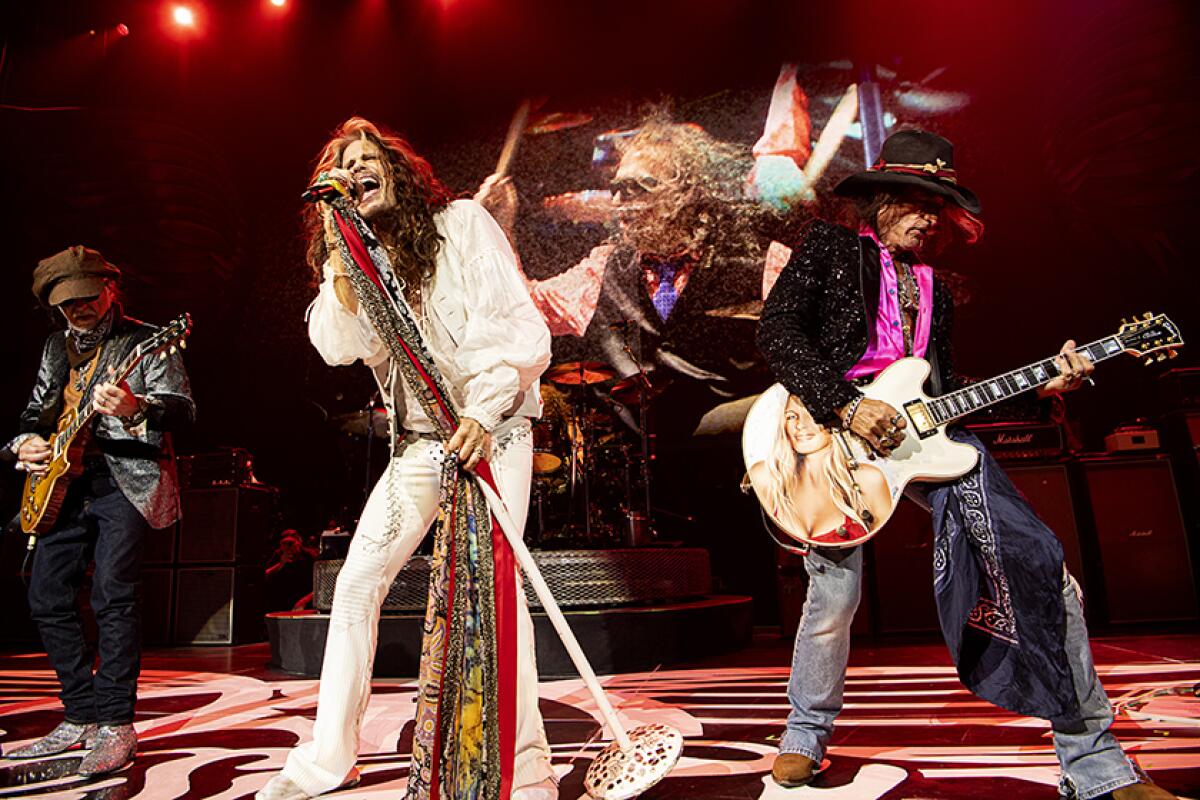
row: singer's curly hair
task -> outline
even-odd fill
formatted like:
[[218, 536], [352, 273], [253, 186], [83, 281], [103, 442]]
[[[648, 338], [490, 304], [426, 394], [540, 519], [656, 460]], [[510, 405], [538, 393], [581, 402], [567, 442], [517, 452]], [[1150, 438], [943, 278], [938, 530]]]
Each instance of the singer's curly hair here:
[[[337, 128], [317, 159], [310, 182], [315, 182], [321, 173], [342, 165], [343, 153], [352, 142], [362, 140], [373, 142], [385, 156], [381, 162], [387, 171], [396, 205], [387, 214], [372, 220], [372, 227], [387, 249], [397, 276], [412, 285], [432, 274], [442, 238], [435, 228], [434, 215], [453, 199], [453, 195], [435, 176], [429, 163], [415, 152], [409, 143], [399, 136], [360, 117], [352, 117]], [[308, 238], [307, 261], [320, 282], [322, 265], [329, 256], [324, 237], [322, 213], [318, 204], [307, 206], [303, 213], [305, 230]]]
[[655, 195], [655, 202], [662, 204], [661, 215], [687, 234], [693, 249], [704, 254], [701, 264], [706, 267], [716, 252], [735, 252], [750, 257], [760, 256], [764, 248], [764, 234], [781, 225], [781, 216], [763, 205], [745, 198], [743, 186], [755, 163], [748, 146], [718, 140], [698, 125], [673, 122], [665, 109], [655, 107], [644, 117], [636, 135], [617, 145], [622, 156], [634, 151], [655, 150], [666, 159], [674, 173], [665, 190]]

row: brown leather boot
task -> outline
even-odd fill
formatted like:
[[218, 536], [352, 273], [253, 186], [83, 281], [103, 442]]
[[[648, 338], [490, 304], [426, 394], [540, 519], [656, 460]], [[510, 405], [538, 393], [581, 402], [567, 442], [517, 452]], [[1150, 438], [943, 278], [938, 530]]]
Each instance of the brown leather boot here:
[[814, 777], [818, 764], [812, 759], [804, 755], [796, 753], [784, 753], [778, 755], [772, 767], [772, 776], [776, 783], [785, 788], [793, 788], [807, 785]]
[[1147, 779], [1145, 782], [1129, 785], [1112, 791], [1112, 800], [1177, 800], [1176, 796], [1158, 786]]

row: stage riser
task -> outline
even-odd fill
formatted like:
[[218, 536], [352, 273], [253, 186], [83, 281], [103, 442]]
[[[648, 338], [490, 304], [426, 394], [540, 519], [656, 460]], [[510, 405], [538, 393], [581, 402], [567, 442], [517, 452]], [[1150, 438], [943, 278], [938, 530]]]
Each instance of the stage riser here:
[[[700, 548], [641, 548], [635, 549], [539, 551], [532, 554], [558, 605], [565, 608], [574, 608], [664, 602], [704, 596], [711, 592], [711, 576], [708, 552]], [[383, 613], [422, 613], [426, 607], [429, 581], [429, 556], [415, 556], [404, 566], [390, 588], [382, 607]], [[314, 608], [323, 612], [330, 611], [337, 576], [345, 561], [341, 559], [318, 561], [314, 567]], [[541, 604], [526, 581], [526, 598], [532, 608], [540, 608]]]
[[[740, 650], [750, 645], [753, 628], [751, 599], [743, 596], [716, 596], [689, 603], [658, 606], [567, 612], [567, 619], [595, 671], [601, 674], [642, 671]], [[266, 620], [272, 655], [271, 666], [293, 674], [315, 677], [320, 674], [330, 616], [311, 612], [269, 614]], [[414, 614], [382, 616], [379, 628], [379, 640], [373, 677], [416, 677], [420, 653], [422, 616]], [[533, 616], [539, 676], [545, 679], [578, 676], [547, 615], [535, 612]]]

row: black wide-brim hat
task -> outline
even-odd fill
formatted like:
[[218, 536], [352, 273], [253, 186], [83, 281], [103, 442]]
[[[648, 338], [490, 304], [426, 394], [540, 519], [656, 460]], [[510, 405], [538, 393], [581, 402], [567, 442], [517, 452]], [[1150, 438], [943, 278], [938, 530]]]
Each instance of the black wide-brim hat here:
[[845, 178], [833, 189], [836, 194], [844, 196], [862, 196], [878, 191], [897, 190], [910, 187], [945, 197], [972, 214], [981, 214], [981, 205], [977, 196], [958, 182], [953, 162], [953, 143], [940, 136], [923, 130], [903, 130], [893, 134], [884, 141], [879, 158], [873, 166], [864, 171]]

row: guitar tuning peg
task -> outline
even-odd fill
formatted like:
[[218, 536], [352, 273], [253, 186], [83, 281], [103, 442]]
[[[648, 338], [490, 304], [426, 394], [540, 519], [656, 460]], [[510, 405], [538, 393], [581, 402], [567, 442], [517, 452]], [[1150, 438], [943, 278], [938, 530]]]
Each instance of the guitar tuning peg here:
[[1155, 360], [1153, 354], [1145, 358], [1143, 362], [1145, 366], [1149, 366], [1153, 364]]
[[1143, 314], [1143, 318], [1147, 320], [1149, 320], [1153, 318], [1153, 313], [1148, 311]]
[[176, 354], [177, 350], [176, 346], [172, 345], [169, 349], [169, 353], [172, 354]]
[[1167, 351], [1168, 358], [1173, 359], [1178, 357], [1178, 351], [1173, 349]]
[[178, 345], [180, 349], [186, 349], [187, 344], [186, 339], [181, 339]]
[[1161, 363], [1161, 362], [1166, 361], [1168, 357], [1166, 353], [1160, 353], [1157, 357], [1157, 361]]
[[160, 352], [159, 355], [159, 359], [164, 361], [167, 357], [167, 353], [165, 352]]
[[1131, 324], [1129, 319], [1122, 317], [1121, 320], [1121, 324], [1123, 327]]

